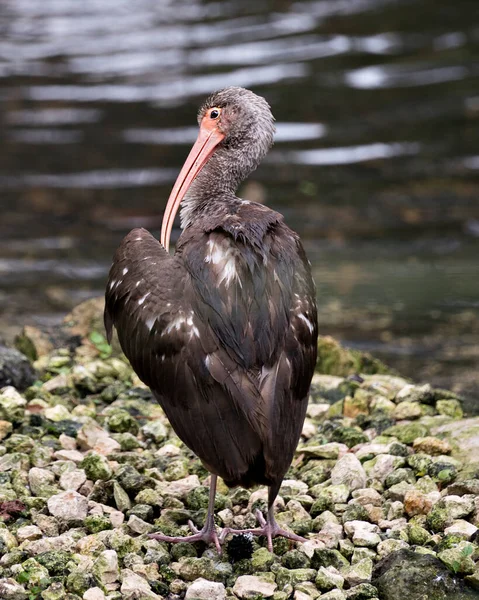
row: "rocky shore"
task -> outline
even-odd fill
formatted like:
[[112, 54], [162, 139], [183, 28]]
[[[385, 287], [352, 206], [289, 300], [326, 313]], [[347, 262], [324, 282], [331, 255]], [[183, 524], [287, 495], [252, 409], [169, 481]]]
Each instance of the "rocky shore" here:
[[[267, 552], [264, 539], [231, 538], [220, 555], [202, 544], [174, 546], [149, 539], [148, 533], [158, 530], [171, 535], [188, 535], [188, 519], [202, 526], [208, 499], [208, 474], [193, 454], [177, 439], [163, 413], [121, 355], [117, 346], [108, 347], [103, 336], [100, 301], [89, 301], [70, 314], [62, 330], [45, 334], [27, 327], [17, 341], [19, 351], [0, 350], [0, 578], [1, 600], [142, 600], [162, 598], [220, 600], [257, 599], [294, 600], [465, 600], [479, 597], [479, 418], [464, 418], [460, 399], [451, 392], [409, 382], [369, 356], [348, 352], [326, 337], [320, 341], [320, 356], [300, 445], [275, 505], [278, 523], [307, 538], [307, 543], [295, 545], [283, 539], [274, 540], [274, 554]], [[266, 489], [229, 489], [220, 482], [216, 503], [217, 526], [255, 527], [255, 509], [266, 509]]]

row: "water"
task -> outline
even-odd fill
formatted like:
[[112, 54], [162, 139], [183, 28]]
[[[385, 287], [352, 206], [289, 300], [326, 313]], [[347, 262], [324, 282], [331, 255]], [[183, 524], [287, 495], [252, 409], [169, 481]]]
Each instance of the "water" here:
[[168, 192], [195, 136], [197, 104], [212, 91], [228, 85], [243, 85], [267, 97], [278, 121], [277, 143], [265, 162], [242, 189], [242, 195], [261, 200], [284, 213], [289, 224], [299, 232], [310, 256], [318, 286], [321, 331], [335, 335], [354, 347], [370, 350], [412, 377], [455, 388], [479, 403], [479, 5], [476, 0], [429, 0], [197, 1], [139, 0], [133, 5], [125, 0], [49, 0], [4, 0], [0, 5], [0, 326], [7, 339], [25, 322], [41, 325], [55, 323], [77, 302], [102, 293], [111, 257], [122, 236], [134, 226], [144, 225], [157, 234]]

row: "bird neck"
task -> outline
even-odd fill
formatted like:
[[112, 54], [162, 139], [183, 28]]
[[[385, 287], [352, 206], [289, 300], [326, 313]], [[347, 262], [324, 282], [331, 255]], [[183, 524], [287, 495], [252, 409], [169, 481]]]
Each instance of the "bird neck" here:
[[180, 214], [181, 229], [185, 229], [207, 210], [212, 211], [229, 201], [237, 199], [235, 193], [240, 183], [252, 169], [239, 169], [231, 166], [230, 161], [224, 161], [222, 155], [219, 153], [212, 156], [206, 165], [198, 174], [190, 186], [181, 203]]

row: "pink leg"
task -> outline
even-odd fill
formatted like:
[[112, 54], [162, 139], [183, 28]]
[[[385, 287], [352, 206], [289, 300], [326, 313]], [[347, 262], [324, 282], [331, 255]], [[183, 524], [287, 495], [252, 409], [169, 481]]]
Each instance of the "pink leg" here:
[[256, 510], [256, 516], [260, 525], [260, 528], [237, 530], [229, 528], [223, 529], [220, 535], [220, 543], [223, 543], [228, 534], [251, 534], [257, 536], [265, 536], [267, 539], [268, 549], [271, 553], [273, 550], [272, 542], [273, 538], [281, 536], [293, 541], [302, 542], [308, 541], [304, 538], [279, 527], [274, 517], [273, 511], [273, 507], [270, 507], [268, 511], [268, 518], [267, 522], [259, 509]]
[[193, 533], [193, 535], [183, 537], [179, 536], [169, 536], [158, 533], [149, 534], [150, 538], [171, 543], [180, 543], [184, 542], [191, 543], [201, 541], [207, 544], [214, 544], [219, 554], [221, 554], [221, 545], [216, 530], [214, 520], [214, 508], [217, 476], [212, 474], [209, 497], [208, 510], [205, 526], [199, 531], [190, 520], [188, 523], [190, 529]]

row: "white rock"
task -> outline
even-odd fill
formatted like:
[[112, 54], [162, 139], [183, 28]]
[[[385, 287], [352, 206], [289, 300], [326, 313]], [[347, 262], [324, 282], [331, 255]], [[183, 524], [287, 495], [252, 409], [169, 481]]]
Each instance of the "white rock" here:
[[32, 525], [28, 526], [20, 527], [17, 531], [16, 535], [17, 539], [20, 543], [26, 540], [35, 540], [40, 538], [44, 535], [42, 531], [37, 525]]
[[368, 474], [370, 478], [380, 480], [383, 484], [386, 479], [388, 475], [394, 471], [398, 466], [399, 461], [397, 456], [386, 454], [381, 454], [376, 456], [375, 460], [375, 464], [368, 470]]
[[0, 597], [3, 600], [23, 600], [27, 598], [27, 593], [22, 585], [18, 584], [14, 579], [8, 578], [2, 578], [0, 581]]
[[234, 594], [240, 598], [254, 598], [260, 595], [266, 598], [272, 597], [277, 588], [277, 584], [261, 579], [260, 577], [248, 575], [238, 577], [236, 581], [233, 590]]
[[468, 540], [478, 531], [478, 527], [471, 523], [467, 521], [462, 519], [458, 519], [453, 522], [450, 526], [446, 528], [444, 532], [447, 535], [451, 534], [460, 536], [467, 540]]
[[341, 457], [336, 463], [331, 473], [331, 481], [333, 485], [344, 484], [348, 486], [350, 490], [354, 490], [366, 487], [367, 475], [359, 459], [353, 453], [348, 453]]
[[63, 433], [59, 435], [59, 441], [63, 449], [68, 450], [75, 450], [76, 448], [76, 439], [67, 435]]
[[85, 592], [83, 596], [83, 600], [105, 600], [105, 595], [103, 591], [99, 588], [97, 587], [93, 587], [95, 588], [91, 588]]
[[146, 580], [129, 569], [122, 569], [122, 584], [120, 590], [124, 600], [136, 600], [140, 598], [143, 600], [161, 600], [161, 596], [153, 593], [147, 581]]
[[449, 516], [454, 519], [460, 519], [468, 515], [474, 511], [475, 505], [474, 503], [475, 497], [474, 495], [463, 495], [465, 496], [450, 495], [443, 498], [441, 502], [445, 507]]
[[77, 491], [85, 482], [87, 478], [84, 469], [76, 469], [72, 471], [66, 471], [61, 475], [60, 480], [60, 486], [65, 490], [72, 490]]
[[375, 547], [382, 541], [379, 535], [379, 526], [364, 521], [354, 520], [352, 521], [347, 521], [344, 525], [344, 529], [347, 535], [351, 537], [352, 541], [356, 546], [367, 547]]
[[74, 520], [82, 520], [86, 518], [88, 510], [88, 499], [77, 492], [73, 491], [66, 491], [49, 498], [47, 503], [50, 514], [53, 516], [61, 518], [67, 521]]
[[72, 550], [76, 544], [76, 541], [70, 535], [64, 534], [60, 536], [46, 537], [30, 542], [25, 548], [31, 555], [35, 555], [50, 551], [56, 551], [60, 550], [68, 552]]
[[166, 444], [160, 448], [155, 454], [155, 456], [164, 457], [175, 457], [180, 455], [181, 451], [179, 447], [172, 444]]
[[53, 456], [58, 460], [62, 460], [71, 461], [75, 463], [79, 463], [83, 461], [84, 457], [82, 453], [77, 450], [57, 450]]
[[106, 430], [99, 426], [95, 421], [91, 420], [84, 424], [78, 433], [77, 442], [82, 449], [92, 449], [105, 456], [113, 452], [120, 450], [121, 447], [119, 443], [111, 438]]
[[382, 506], [382, 498], [381, 494], [374, 489], [370, 488], [366, 488], [362, 489], [358, 489], [352, 492], [353, 501], [352, 499], [349, 504], [353, 503], [360, 504], [364, 506], [369, 505], [378, 506]]
[[[188, 493], [195, 489], [201, 485], [199, 479], [197, 475], [192, 475], [185, 478], [170, 482], [165, 483], [165, 492], [170, 495], [177, 497], [182, 498], [186, 497]], [[160, 484], [159, 489], [162, 487]]]
[[317, 539], [318, 539], [324, 543], [326, 548], [333, 549], [338, 547], [339, 540], [343, 538], [343, 527], [341, 524], [332, 522], [326, 522], [317, 535]]
[[224, 584], [209, 581], [203, 578], [200, 578], [196, 580], [189, 586], [185, 596], [185, 600], [226, 600], [226, 590]]

